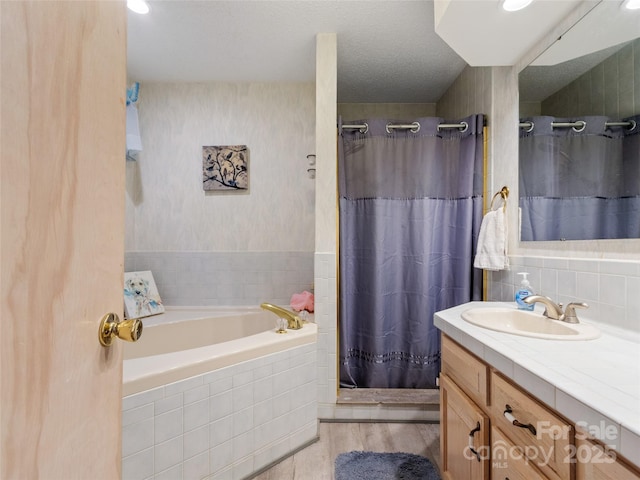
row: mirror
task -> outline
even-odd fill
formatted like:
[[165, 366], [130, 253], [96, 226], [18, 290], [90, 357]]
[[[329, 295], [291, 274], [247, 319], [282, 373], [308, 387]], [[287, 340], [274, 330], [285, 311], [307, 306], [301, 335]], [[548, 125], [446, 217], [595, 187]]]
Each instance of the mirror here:
[[620, 7], [620, 2], [601, 2], [531, 64], [520, 73], [520, 179], [521, 241], [602, 239], [613, 238], [640, 238], [640, 37], [640, 10], [627, 10]]

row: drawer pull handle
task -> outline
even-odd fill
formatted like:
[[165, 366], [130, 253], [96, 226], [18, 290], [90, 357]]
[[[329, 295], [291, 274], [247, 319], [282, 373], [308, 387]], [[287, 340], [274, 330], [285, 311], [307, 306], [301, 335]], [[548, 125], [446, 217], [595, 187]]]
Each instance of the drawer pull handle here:
[[505, 407], [504, 415], [510, 423], [511, 423], [515, 426], [528, 429], [535, 437], [537, 434], [536, 428], [531, 424], [524, 424], [520, 422], [513, 416], [512, 412], [512, 408], [507, 404]]
[[470, 431], [469, 436], [469, 444], [468, 446], [470, 450], [476, 457], [478, 461], [481, 461], [480, 455], [476, 449], [475, 451], [474, 444], [474, 435], [475, 433], [480, 431], [481, 427], [480, 423], [478, 422], [477, 421], [477, 426], [472, 430]]

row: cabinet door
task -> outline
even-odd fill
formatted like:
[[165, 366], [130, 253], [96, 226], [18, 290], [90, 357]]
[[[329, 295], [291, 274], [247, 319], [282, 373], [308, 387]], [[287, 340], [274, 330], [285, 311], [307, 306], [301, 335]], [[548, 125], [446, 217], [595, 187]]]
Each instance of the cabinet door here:
[[576, 480], [640, 480], [640, 475], [624, 465], [620, 460], [616, 458], [615, 451], [610, 450], [607, 452], [602, 446], [582, 437], [578, 435], [576, 437], [576, 450], [575, 454], [576, 466]]
[[442, 474], [444, 479], [459, 480], [485, 480], [489, 478], [489, 419], [482, 411], [448, 376], [443, 374], [440, 378], [441, 449], [442, 465]]
[[509, 440], [501, 431], [494, 426], [491, 426], [491, 455], [492, 459], [491, 464], [491, 480], [545, 480], [545, 477], [534, 467], [529, 463], [523, 450], [512, 443]]

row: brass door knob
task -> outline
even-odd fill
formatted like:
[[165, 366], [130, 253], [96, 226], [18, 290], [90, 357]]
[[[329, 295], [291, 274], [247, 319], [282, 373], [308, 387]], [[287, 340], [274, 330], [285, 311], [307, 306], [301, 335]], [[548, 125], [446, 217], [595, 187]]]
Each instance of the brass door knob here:
[[140, 338], [143, 329], [143, 325], [140, 319], [130, 319], [121, 321], [116, 313], [109, 313], [102, 317], [99, 329], [99, 340], [101, 345], [106, 347], [112, 344], [114, 337], [117, 337], [125, 341], [134, 342]]

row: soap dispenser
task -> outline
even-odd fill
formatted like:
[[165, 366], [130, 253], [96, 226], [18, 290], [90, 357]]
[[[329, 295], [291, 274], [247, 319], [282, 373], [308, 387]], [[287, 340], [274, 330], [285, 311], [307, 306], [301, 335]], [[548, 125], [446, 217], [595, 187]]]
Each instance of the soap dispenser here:
[[517, 274], [523, 276], [519, 287], [515, 294], [515, 300], [517, 304], [517, 308], [520, 310], [524, 310], [533, 311], [534, 305], [532, 304], [530, 305], [524, 302], [524, 298], [533, 294], [530, 284], [527, 278], [528, 274], [527, 272], [521, 272]]

